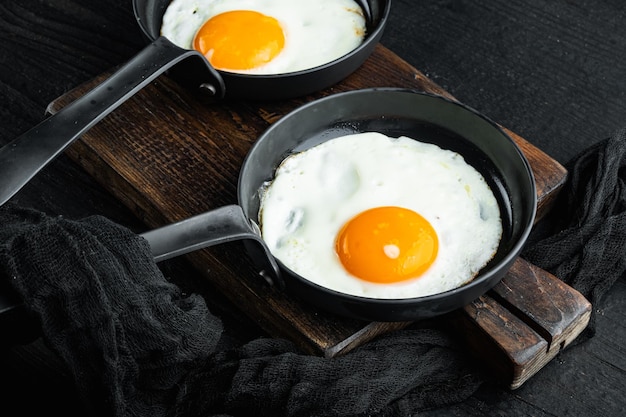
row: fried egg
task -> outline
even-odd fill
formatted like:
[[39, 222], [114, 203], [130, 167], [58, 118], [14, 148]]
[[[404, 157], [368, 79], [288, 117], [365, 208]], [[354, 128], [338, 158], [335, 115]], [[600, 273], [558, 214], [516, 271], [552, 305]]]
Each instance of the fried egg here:
[[350, 52], [361, 44], [367, 31], [362, 8], [353, 0], [173, 0], [164, 14], [160, 33], [181, 48], [196, 49], [203, 53], [215, 69], [233, 72], [256, 74], [281, 74], [313, 68], [335, 60]]
[[369, 298], [396, 299], [419, 297], [447, 291], [470, 282], [496, 253], [503, 230], [500, 211], [497, 200], [483, 176], [458, 153], [406, 137], [393, 138], [377, 132], [366, 132], [339, 137], [288, 157], [277, 168], [274, 178], [262, 187], [259, 220], [262, 236], [273, 255], [292, 271], [321, 286], [340, 292]]

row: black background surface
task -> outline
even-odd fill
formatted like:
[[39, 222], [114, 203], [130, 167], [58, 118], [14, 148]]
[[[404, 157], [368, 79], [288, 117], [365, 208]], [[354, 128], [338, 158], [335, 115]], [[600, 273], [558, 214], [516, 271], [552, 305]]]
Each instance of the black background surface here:
[[[564, 164], [587, 147], [607, 137], [613, 131], [626, 125], [626, 4], [621, 0], [445, 0], [421, 1], [393, 0], [391, 16], [382, 43], [464, 102], [522, 136]], [[0, 4], [0, 144], [5, 144], [44, 118], [47, 104], [77, 85], [126, 61], [145, 45], [134, 19], [130, 0], [3, 0]], [[430, 411], [423, 415], [580, 416], [621, 416], [626, 406], [624, 391], [626, 384], [626, 300], [626, 284], [620, 280], [598, 309], [598, 333], [592, 340], [564, 351], [523, 387], [513, 392], [489, 383], [469, 400], [447, 409]], [[25, 345], [1, 350], [0, 375], [6, 388], [0, 391], [0, 415], [29, 415], [44, 407], [45, 412], [73, 413], [82, 411], [69, 377], [38, 339]], [[12, 199], [22, 205], [74, 219], [100, 213], [139, 232], [146, 228], [125, 208], [68, 159], [62, 155]], [[223, 300], [208, 300], [222, 316], [232, 336], [246, 341], [263, 333]], [[192, 274], [183, 262], [173, 262], [165, 266], [172, 275]]]

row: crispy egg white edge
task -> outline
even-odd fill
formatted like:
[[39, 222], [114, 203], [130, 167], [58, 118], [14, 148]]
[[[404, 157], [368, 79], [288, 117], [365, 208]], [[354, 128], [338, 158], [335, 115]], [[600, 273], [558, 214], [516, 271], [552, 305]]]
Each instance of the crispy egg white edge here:
[[[493, 256], [497, 250], [502, 233], [502, 225], [497, 200], [482, 176], [457, 153], [408, 138], [391, 139], [379, 133], [369, 132], [335, 139], [288, 158], [280, 165], [272, 182], [262, 193], [260, 216], [262, 235], [273, 254], [290, 269], [307, 279], [320, 285], [343, 293], [372, 298], [398, 299], [418, 297], [443, 292], [460, 286], [472, 280], [479, 271]], [[396, 205], [410, 208], [424, 216], [437, 231], [440, 243], [438, 257], [425, 274], [416, 279], [394, 284], [375, 284], [353, 277], [342, 266], [334, 250], [334, 241], [339, 228], [348, 220], [365, 209], [384, 205]], [[414, 199], [409, 187], [429, 197]], [[434, 183], [430, 178], [445, 177], [447, 181]], [[365, 154], [355, 161], [351, 156]], [[337, 274], [335, 279], [329, 279], [329, 274]], [[338, 208], [330, 209], [335, 203]], [[317, 236], [309, 239], [308, 234]]]
[[366, 29], [365, 18], [359, 5], [352, 0], [326, 0], [320, 1], [288, 0], [173, 0], [164, 13], [161, 34], [180, 47], [192, 50], [193, 38], [203, 23], [211, 17], [230, 10], [254, 10], [273, 17], [279, 21], [285, 33], [285, 47], [277, 57], [267, 64], [252, 70], [235, 72], [254, 74], [272, 74], [293, 72], [313, 68], [335, 60], [355, 49], [362, 43]]

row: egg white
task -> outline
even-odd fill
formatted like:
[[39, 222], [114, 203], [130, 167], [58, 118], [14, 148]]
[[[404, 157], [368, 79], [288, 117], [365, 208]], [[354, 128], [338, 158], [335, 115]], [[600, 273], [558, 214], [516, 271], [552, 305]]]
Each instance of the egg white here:
[[[262, 189], [260, 220], [262, 236], [272, 253], [286, 266], [303, 277], [324, 287], [344, 293], [371, 298], [398, 299], [418, 297], [447, 291], [471, 281], [496, 253], [502, 233], [502, 223], [497, 200], [482, 175], [465, 161], [460, 154], [405, 137], [390, 138], [380, 133], [369, 132], [340, 137], [286, 158], [276, 171], [275, 178]], [[439, 250], [436, 260], [424, 274], [417, 278], [394, 284], [376, 284], [354, 277], [344, 269], [335, 251], [335, 240], [338, 232], [345, 222], [364, 210], [382, 206], [398, 206], [408, 208], [420, 214], [432, 224], [439, 238]]]
[[285, 35], [285, 45], [280, 54], [267, 64], [250, 70], [242, 71], [230, 71], [253, 74], [281, 74], [313, 68], [330, 62], [343, 56], [358, 47], [362, 42], [366, 31], [365, 20], [362, 9], [354, 0], [176, 0], [172, 0], [163, 17], [161, 34], [180, 47], [192, 50], [193, 38], [204, 22], [216, 15], [230, 10], [251, 10], [273, 17], [279, 21]]

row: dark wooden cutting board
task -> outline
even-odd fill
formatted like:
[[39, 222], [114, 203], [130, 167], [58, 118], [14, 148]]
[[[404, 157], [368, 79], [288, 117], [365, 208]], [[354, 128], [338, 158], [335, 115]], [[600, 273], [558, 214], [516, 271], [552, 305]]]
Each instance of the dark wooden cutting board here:
[[[336, 86], [306, 97], [281, 102], [206, 102], [163, 76], [144, 89], [94, 127], [67, 150], [67, 154], [124, 203], [150, 227], [157, 227], [235, 202], [239, 169], [251, 145], [269, 125], [300, 104], [337, 92], [368, 87], [403, 87], [426, 91], [451, 97], [448, 93], [380, 44], [360, 69]], [[513, 388], [518, 387], [575, 338], [587, 325], [591, 306], [580, 294], [547, 272], [519, 259], [505, 279], [487, 294], [448, 318], [475, 353], [482, 358]], [[271, 334], [293, 340], [306, 352], [327, 356], [342, 354], [380, 334], [404, 327], [409, 323], [366, 322], [342, 318], [318, 310], [271, 287], [258, 275], [239, 243], [229, 243], [188, 254], [189, 261], [220, 291]], [[547, 212], [566, 179], [567, 172], [560, 164], [519, 136], [509, 131], [528, 159], [535, 173], [538, 196], [538, 219]], [[67, 93], [50, 104], [48, 111], [54, 113], [93, 87], [109, 74], [104, 75]]]

